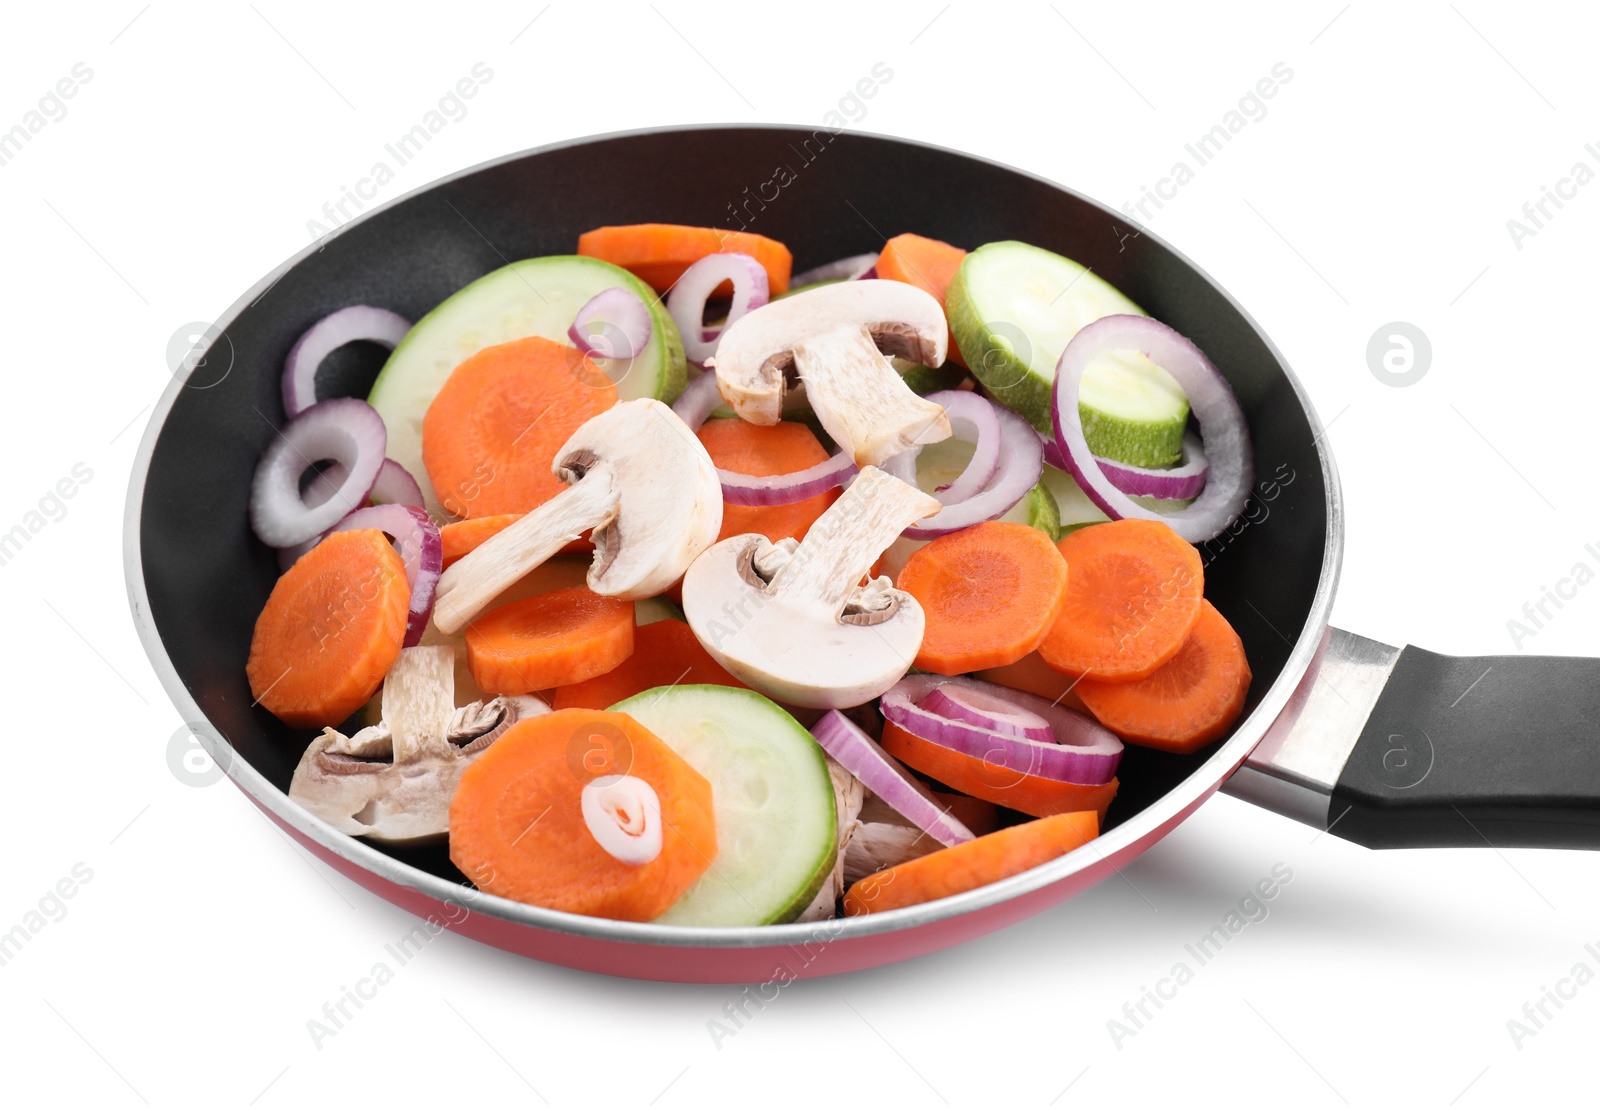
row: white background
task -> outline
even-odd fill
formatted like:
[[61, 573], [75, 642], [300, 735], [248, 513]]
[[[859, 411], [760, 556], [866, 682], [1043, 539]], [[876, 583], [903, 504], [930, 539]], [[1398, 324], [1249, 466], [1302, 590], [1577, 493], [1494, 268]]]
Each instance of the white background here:
[[[119, 556], [127, 473], [150, 406], [168, 383], [167, 341], [182, 324], [215, 318], [260, 276], [308, 242], [306, 224], [479, 60], [495, 73], [469, 108], [382, 192], [385, 200], [491, 156], [588, 133], [694, 121], [816, 123], [879, 60], [895, 72], [854, 127], [929, 141], [1018, 165], [1118, 206], [1152, 183], [1279, 61], [1294, 77], [1243, 132], [1150, 222], [1251, 310], [1308, 386], [1342, 468], [1350, 532], [1336, 622], [1376, 638], [1471, 654], [1513, 651], [1506, 623], [1600, 541], [1594, 498], [1594, 262], [1600, 183], [1589, 184], [1518, 250], [1505, 224], [1600, 140], [1592, 73], [1596, 27], [1574, 9], [1485, 3], [1256, 5], [1030, 4], [999, 16], [996, 4], [729, 6], [433, 5], [365, 11], [285, 0], [199, 5], [12, 5], [1, 34], [0, 129], [12, 125], [79, 61], [94, 77], [0, 174], [0, 286], [8, 345], [0, 532], [18, 522], [76, 462], [94, 472], [67, 509], [1, 570], [8, 704], [0, 932], [11, 927], [79, 861], [94, 877], [0, 974], [0, 1085], [8, 1102], [256, 1108], [504, 1100], [519, 1106], [1054, 1106], [1207, 1102], [1491, 1107], [1589, 1092], [1600, 988], [1591, 984], [1518, 1050], [1505, 1023], [1600, 942], [1595, 857], [1580, 853], [1476, 850], [1372, 853], [1220, 797], [1117, 879], [1025, 924], [946, 953], [865, 974], [795, 985], [719, 1049], [706, 1030], [736, 990], [620, 982], [524, 961], [449, 935], [432, 942], [339, 1034], [315, 1049], [305, 1024], [412, 926], [407, 916], [308, 860], [227, 784], [196, 790], [169, 774], [164, 749], [181, 719], [163, 695], [130, 626]], [[1264, 921], [1250, 926], [1139, 1034], [1116, 1048], [1105, 1025], [1280, 860], [1295, 873]], [[1405, 390], [1379, 383], [1365, 364], [1368, 337], [1394, 319], [1422, 327], [1434, 346], [1430, 373]], [[1600, 585], [1589, 586], [1522, 650], [1597, 654]]]

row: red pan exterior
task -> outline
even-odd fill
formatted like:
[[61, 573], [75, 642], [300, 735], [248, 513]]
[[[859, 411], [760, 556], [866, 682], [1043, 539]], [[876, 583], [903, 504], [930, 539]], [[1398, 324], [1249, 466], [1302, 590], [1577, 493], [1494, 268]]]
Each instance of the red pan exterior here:
[[419, 917], [472, 939], [515, 954], [585, 971], [635, 979], [687, 983], [769, 983], [845, 973], [920, 956], [983, 936], [1041, 912], [1115, 874], [1178, 825], [1216, 790], [1215, 784], [1170, 819], [1132, 843], [1054, 883], [1003, 902], [896, 931], [859, 936], [829, 936], [828, 923], [817, 923], [815, 939], [797, 944], [743, 948], [652, 945], [555, 932], [472, 911], [469, 905], [445, 902], [367, 870], [308, 837], [257, 802], [266, 815], [328, 865], [375, 894]]

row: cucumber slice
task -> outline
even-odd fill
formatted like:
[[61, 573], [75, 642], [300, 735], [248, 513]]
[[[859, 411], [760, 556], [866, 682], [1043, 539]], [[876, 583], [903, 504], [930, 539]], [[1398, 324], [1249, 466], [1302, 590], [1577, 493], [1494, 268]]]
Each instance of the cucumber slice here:
[[[985, 245], [968, 254], [946, 292], [947, 313], [962, 356], [991, 394], [1030, 421], [1040, 432], [1051, 433], [1050, 396], [1057, 361], [1077, 330], [1106, 314], [1147, 314], [1112, 286], [1071, 259], [1021, 242], [1003, 241]], [[1178, 462], [1188, 411], [1187, 397], [1172, 377], [1138, 352], [1120, 352], [1094, 360], [1084, 373], [1079, 411], [1090, 448], [1095, 454], [1135, 466], [1162, 467]]]
[[837, 832], [834, 791], [822, 750], [808, 731], [774, 703], [754, 691], [715, 685], [687, 685], [654, 688], [615, 704], [610, 710], [628, 713], [675, 750], [712, 784], [718, 852], [712, 866], [658, 922], [680, 925], [724, 927], [791, 922], [809, 906], [834, 868]]
[[664, 620], [674, 620], [682, 622], [686, 620], [683, 610], [663, 595], [635, 601], [635, 613], [636, 627]]
[[1009, 511], [998, 519], [1025, 524], [1041, 530], [1053, 541], [1059, 540], [1061, 535], [1061, 523], [1056, 500], [1042, 479]]
[[[1075, 479], [1070, 473], [1045, 465], [1040, 484], [1052, 495], [1059, 515], [1057, 539], [1079, 528], [1108, 521], [1107, 515], [1089, 499]], [[1157, 513], [1170, 514], [1178, 512], [1192, 504], [1193, 499], [1183, 500], [1158, 499], [1145, 497], [1132, 497], [1132, 501]]]
[[611, 376], [623, 375], [616, 383], [622, 399], [649, 397], [671, 402], [686, 383], [686, 366], [681, 340], [673, 321], [650, 287], [623, 269], [597, 259], [580, 256], [550, 256], [512, 263], [463, 287], [418, 321], [385, 363], [368, 398], [384, 419], [388, 433], [387, 455], [405, 467], [420, 483], [429, 512], [444, 517], [421, 461], [421, 427], [428, 406], [456, 366], [483, 348], [535, 335], [567, 344], [567, 331], [581, 305], [606, 288], [623, 287], [639, 295], [650, 310], [653, 328], [649, 344], [630, 364], [611, 367], [612, 360], [596, 360]]

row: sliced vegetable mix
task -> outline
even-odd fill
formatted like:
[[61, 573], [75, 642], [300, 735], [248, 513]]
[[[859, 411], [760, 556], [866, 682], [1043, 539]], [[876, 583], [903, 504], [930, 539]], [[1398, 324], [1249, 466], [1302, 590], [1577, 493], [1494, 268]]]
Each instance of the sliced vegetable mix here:
[[[287, 424], [263, 452], [251, 489], [250, 525], [284, 569], [259, 616], [245, 670], [258, 705], [291, 726], [314, 731], [291, 780], [290, 796], [341, 832], [398, 845], [448, 837], [451, 861], [482, 891], [560, 912], [704, 928], [749, 926], [889, 912], [997, 883], [1075, 850], [1114, 822], [1124, 742], [1187, 755], [1226, 736], [1247, 703], [1252, 673], [1242, 640], [1208, 600], [1197, 548], [1239, 516], [1252, 483], [1250, 433], [1225, 378], [1195, 346], [1076, 262], [1023, 242], [959, 246], [911, 233], [793, 277], [789, 248], [765, 236], [662, 223], [594, 228], [571, 255], [517, 261], [462, 288], [414, 325], [380, 306], [352, 305], [313, 324], [287, 354], [282, 385]], [[316, 369], [331, 350], [356, 341], [393, 348], [368, 400], [317, 397]]]

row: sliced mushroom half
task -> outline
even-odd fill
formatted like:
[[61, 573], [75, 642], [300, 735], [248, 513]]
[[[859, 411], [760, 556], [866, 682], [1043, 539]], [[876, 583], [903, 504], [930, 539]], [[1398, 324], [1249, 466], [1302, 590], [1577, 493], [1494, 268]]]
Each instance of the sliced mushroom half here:
[[771, 425], [780, 421], [790, 373], [804, 386], [806, 398], [829, 436], [860, 466], [876, 465], [913, 447], [947, 439], [953, 432], [943, 408], [914, 394], [888, 360], [891, 355], [936, 367], [945, 361], [948, 328], [943, 309], [934, 297], [913, 285], [889, 280], [857, 280], [825, 286], [772, 302], [741, 317], [725, 330], [712, 361], [722, 396], [740, 417], [755, 424]]
[[690, 568], [683, 583], [683, 610], [697, 638], [719, 663], [742, 681], [782, 703], [827, 709], [857, 706], [883, 693], [907, 672], [921, 644], [925, 619], [919, 603], [884, 576], [860, 586], [875, 560], [907, 526], [940, 508], [937, 499], [873, 467], [867, 467], [809, 530], [801, 544], [788, 539], [775, 544], [760, 534], [741, 534], [710, 547]]
[[584, 422], [555, 456], [553, 471], [568, 488], [448, 567], [438, 582], [432, 623], [444, 634], [455, 634], [503, 591], [588, 531], [596, 551], [588, 573], [588, 585], [597, 593], [629, 600], [657, 595], [678, 580], [694, 559], [716, 539], [722, 524], [722, 491], [716, 469], [700, 440], [669, 407], [651, 398], [620, 403]]
[[433, 839], [447, 832], [449, 805], [463, 770], [518, 720], [549, 711], [547, 704], [532, 696], [500, 697], [455, 708], [453, 650], [448, 647], [406, 647], [386, 678], [381, 695], [383, 720], [348, 737], [329, 727], [307, 748], [292, 777], [289, 796], [315, 815], [345, 833], [388, 843], [405, 843]]

